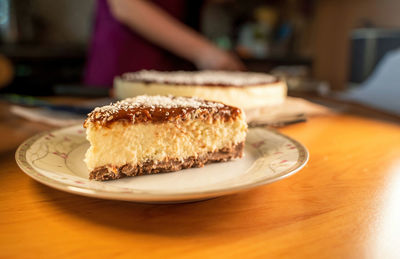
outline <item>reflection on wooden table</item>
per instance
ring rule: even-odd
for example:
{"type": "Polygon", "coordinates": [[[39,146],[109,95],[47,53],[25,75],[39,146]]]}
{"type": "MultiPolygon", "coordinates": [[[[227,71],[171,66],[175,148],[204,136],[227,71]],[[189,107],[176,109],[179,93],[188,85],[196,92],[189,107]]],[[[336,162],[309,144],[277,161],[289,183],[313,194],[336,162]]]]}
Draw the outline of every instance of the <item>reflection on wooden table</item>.
{"type": "Polygon", "coordinates": [[[305,122],[284,127],[279,130],[304,144],[310,150],[310,161],[302,171],[288,179],[242,193],[201,202],[176,205],[151,205],[86,198],[55,190],[38,183],[28,177],[18,168],[14,159],[14,153],[19,144],[34,134],[52,128],[41,124],[25,121],[8,113],[8,105],[0,103],[0,131],[1,135],[0,154],[2,189],[0,193],[1,250],[0,257],[34,256],[39,258],[48,256],[73,257],[170,257],[174,258],[217,257],[320,258],[395,258],[399,256],[400,216],[400,124],[353,114],[337,114],[313,118],[305,122]]]}

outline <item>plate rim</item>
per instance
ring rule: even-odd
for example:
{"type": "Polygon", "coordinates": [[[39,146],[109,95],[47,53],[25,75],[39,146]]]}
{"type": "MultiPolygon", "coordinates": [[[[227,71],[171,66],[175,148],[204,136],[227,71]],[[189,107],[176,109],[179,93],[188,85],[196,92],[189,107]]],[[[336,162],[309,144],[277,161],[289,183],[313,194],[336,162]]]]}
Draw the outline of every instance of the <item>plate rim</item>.
{"type": "Polygon", "coordinates": [[[228,186],[220,189],[203,191],[197,191],[174,193],[150,193],[118,192],[106,190],[98,190],[76,184],[71,184],[63,183],[42,174],[32,167],[27,160],[26,153],[30,146],[43,136],[50,133],[80,126],[75,124],[74,126],[64,127],[46,131],[36,134],[22,142],[16,150],[15,157],[17,164],[24,173],[33,179],[43,184],[52,188],[70,193],[90,197],[113,200],[119,200],[139,202],[170,202],[189,201],[213,198],[244,191],[260,186],[279,181],[293,175],[302,169],[309,162],[309,151],[303,144],[292,138],[273,129],[269,129],[264,127],[253,127],[268,131],[287,139],[293,143],[299,151],[299,157],[297,162],[289,168],[281,172],[279,176],[271,178],[263,178],[257,181],[233,187],[228,186]]]}

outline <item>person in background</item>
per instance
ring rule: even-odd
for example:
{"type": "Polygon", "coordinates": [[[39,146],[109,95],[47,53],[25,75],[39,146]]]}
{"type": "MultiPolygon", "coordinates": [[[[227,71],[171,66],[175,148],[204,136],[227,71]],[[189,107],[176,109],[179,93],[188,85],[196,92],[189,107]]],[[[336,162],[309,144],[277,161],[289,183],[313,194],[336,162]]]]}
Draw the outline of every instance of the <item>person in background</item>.
{"type": "Polygon", "coordinates": [[[95,24],[87,62],[84,81],[87,85],[96,86],[111,87],[114,77],[126,72],[132,72],[144,69],[153,69],[163,71],[185,69],[185,67],[179,67],[172,57],[171,53],[192,63],[197,69],[224,70],[243,70],[244,66],[235,56],[226,51],[220,49],[200,34],[183,23],[185,16],[184,0],[158,0],[153,1],[139,0],[98,0],[97,5],[95,24]]]}

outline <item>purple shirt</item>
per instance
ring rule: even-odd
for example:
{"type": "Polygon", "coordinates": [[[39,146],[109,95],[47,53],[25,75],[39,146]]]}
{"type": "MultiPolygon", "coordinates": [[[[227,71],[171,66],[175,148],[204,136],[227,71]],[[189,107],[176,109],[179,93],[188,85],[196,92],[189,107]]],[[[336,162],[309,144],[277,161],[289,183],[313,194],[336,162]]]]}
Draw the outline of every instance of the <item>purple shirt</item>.
{"type": "MultiPolygon", "coordinates": [[[[111,87],[114,77],[126,72],[134,72],[142,69],[169,70],[176,69],[169,53],[146,40],[129,28],[119,22],[112,16],[107,0],[97,0],[96,18],[93,35],[91,41],[86,68],[84,82],[89,86],[111,87]]],[[[184,17],[184,0],[158,0],[160,1],[152,1],[174,17],[182,21],[184,17]]]]}

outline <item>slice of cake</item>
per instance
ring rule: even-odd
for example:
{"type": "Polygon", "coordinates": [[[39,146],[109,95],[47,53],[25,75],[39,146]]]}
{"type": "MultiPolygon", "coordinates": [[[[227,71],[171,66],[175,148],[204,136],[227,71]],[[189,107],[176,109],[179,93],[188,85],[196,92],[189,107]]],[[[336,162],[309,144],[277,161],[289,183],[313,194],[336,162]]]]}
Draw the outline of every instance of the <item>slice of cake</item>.
{"type": "Polygon", "coordinates": [[[228,106],[218,102],[206,101],[196,98],[164,96],[138,96],[134,98],[129,98],[107,106],[97,108],[90,113],[84,124],[88,139],[91,145],[86,154],[85,161],[90,172],[90,179],[101,180],[117,179],[122,177],[174,171],[192,167],[201,167],[205,164],[212,162],[219,162],[242,157],[247,129],[243,111],[237,107],[228,106]]]}
{"type": "Polygon", "coordinates": [[[267,106],[278,105],[283,103],[287,94],[286,82],[272,75],[262,73],[223,71],[195,71],[197,72],[182,71],[166,72],[142,70],[142,71],[131,73],[126,73],[115,79],[114,84],[115,91],[117,98],[122,99],[139,95],[167,95],[171,94],[177,96],[196,96],[204,99],[223,102],[228,105],[232,105],[240,107],[244,109],[249,109],[267,106]]]}

